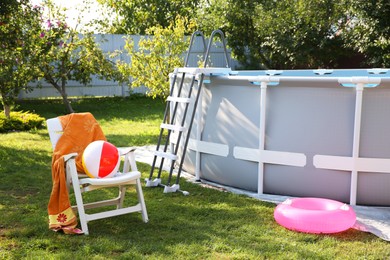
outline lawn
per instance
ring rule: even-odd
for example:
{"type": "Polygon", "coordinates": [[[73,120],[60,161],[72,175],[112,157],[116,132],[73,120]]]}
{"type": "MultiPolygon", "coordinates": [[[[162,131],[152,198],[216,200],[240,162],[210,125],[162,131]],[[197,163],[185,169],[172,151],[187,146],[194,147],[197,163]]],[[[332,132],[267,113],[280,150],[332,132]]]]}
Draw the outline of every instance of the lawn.
{"type": "MultiPolygon", "coordinates": [[[[146,225],[139,214],[133,214],[95,221],[89,223],[90,236],[72,236],[50,231],[47,224],[47,204],[51,189],[51,147],[46,128],[26,132],[14,132],[0,135],[0,259],[195,259],[386,259],[390,258],[390,244],[370,234],[351,229],[341,233],[329,235],[317,235],[292,232],[278,225],[272,217],[275,205],[244,196],[207,188],[181,180],[181,186],[191,194],[185,197],[180,193],[164,194],[161,188],[143,188],[150,221],[146,225]]],[[[73,108],[78,112],[88,111],[94,114],[101,125],[109,141],[118,146],[141,146],[151,144],[156,144],[165,104],[161,101],[142,97],[126,98],[82,99],[72,101],[73,108]]],[[[17,109],[33,111],[45,118],[49,118],[64,114],[64,108],[60,101],[26,101],[18,104],[17,109]]],[[[145,178],[149,175],[150,166],[139,162],[139,168],[145,178]]],[[[129,189],[128,194],[134,194],[134,190],[129,189]]]]}

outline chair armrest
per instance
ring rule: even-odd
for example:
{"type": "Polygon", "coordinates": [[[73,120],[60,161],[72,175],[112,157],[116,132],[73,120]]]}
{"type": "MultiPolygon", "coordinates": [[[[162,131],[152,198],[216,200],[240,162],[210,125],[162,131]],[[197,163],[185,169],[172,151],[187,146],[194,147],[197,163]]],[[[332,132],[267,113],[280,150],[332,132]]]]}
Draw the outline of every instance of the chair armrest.
{"type": "Polygon", "coordinates": [[[75,153],[69,153],[71,154],[67,154],[63,156],[65,162],[66,162],[71,159],[73,158],[77,158],[75,157],[79,154],[75,153]]]}
{"type": "Polygon", "coordinates": [[[121,156],[124,156],[124,160],[123,171],[125,173],[131,171],[138,171],[136,164],[135,157],[135,152],[136,148],[134,147],[119,147],[118,150],[121,156]]]}
{"type": "Polygon", "coordinates": [[[131,152],[133,152],[137,149],[134,147],[118,147],[119,154],[122,156],[127,154],[131,152]]]}
{"type": "Polygon", "coordinates": [[[67,188],[69,191],[72,180],[72,173],[77,175],[75,160],[78,154],[76,153],[71,153],[63,156],[64,161],[66,166],[66,182],[67,188]]]}

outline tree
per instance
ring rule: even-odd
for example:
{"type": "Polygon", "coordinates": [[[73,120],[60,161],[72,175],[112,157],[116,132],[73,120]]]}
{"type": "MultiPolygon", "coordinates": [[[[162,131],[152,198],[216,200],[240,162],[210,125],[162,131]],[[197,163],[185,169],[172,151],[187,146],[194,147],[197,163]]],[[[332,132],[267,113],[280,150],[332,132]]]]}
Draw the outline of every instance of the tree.
{"type": "MultiPolygon", "coordinates": [[[[134,45],[134,41],[129,37],[126,41],[125,49],[131,58],[131,64],[119,62],[117,66],[125,77],[132,77],[131,87],[137,87],[146,86],[149,90],[148,95],[154,97],[161,97],[166,98],[169,93],[169,73],[173,72],[174,68],[180,67],[184,66],[183,54],[189,43],[189,38],[185,36],[185,28],[186,20],[178,17],[175,22],[164,28],[161,26],[156,26],[148,29],[147,33],[151,35],[150,37],[143,37],[139,42],[137,51],[134,45]]],[[[190,22],[189,28],[193,28],[190,22]]]]}
{"type": "Polygon", "coordinates": [[[260,68],[290,69],[301,68],[332,67],[359,67],[363,66],[378,67],[390,67],[390,2],[386,0],[376,0],[372,1],[360,0],[343,0],[339,1],[325,0],[256,0],[250,1],[228,0],[204,0],[196,21],[199,25],[201,30],[208,32],[217,28],[222,29],[227,37],[228,44],[236,58],[247,68],[255,69],[260,68]]]}
{"type": "MultiPolygon", "coordinates": [[[[218,17],[215,21],[219,21],[219,24],[213,24],[226,32],[228,43],[237,59],[247,68],[257,69],[262,68],[287,69],[326,67],[336,67],[340,58],[352,52],[350,48],[344,46],[343,38],[339,37],[337,32],[345,26],[345,10],[343,4],[332,0],[283,0],[279,1],[267,0],[242,1],[230,0],[221,5],[221,0],[212,0],[207,13],[208,20],[218,17]]],[[[210,25],[204,22],[200,23],[203,29],[209,30],[210,25]]]]}
{"type": "Polygon", "coordinates": [[[2,0],[2,2],[0,2],[0,15],[6,15],[11,13],[15,7],[17,7],[19,3],[17,0],[2,0]]]}
{"type": "Polygon", "coordinates": [[[302,0],[298,1],[294,0],[286,0],[274,2],[268,6],[258,6],[256,9],[260,15],[254,19],[255,32],[259,38],[263,40],[254,53],[265,53],[267,59],[265,64],[272,68],[288,69],[327,67],[337,67],[341,57],[346,57],[352,51],[344,46],[344,39],[336,33],[345,26],[345,19],[344,6],[337,1],[329,0],[314,0],[310,1],[302,0]]]}
{"type": "Polygon", "coordinates": [[[250,1],[226,0],[204,0],[202,4],[202,8],[198,10],[196,22],[201,30],[208,34],[216,29],[221,29],[225,34],[229,46],[232,50],[233,56],[246,68],[258,68],[267,61],[266,57],[260,52],[256,53],[252,51],[253,47],[259,44],[259,39],[255,34],[253,18],[256,17],[255,8],[262,1],[258,0],[250,1]]]}
{"type": "MultiPolygon", "coordinates": [[[[177,16],[186,17],[188,22],[195,17],[200,0],[190,0],[186,1],[178,0],[163,0],[165,1],[157,0],[98,0],[99,2],[112,8],[117,12],[117,19],[113,26],[109,31],[110,33],[123,34],[138,34],[143,35],[147,33],[147,29],[156,26],[160,26],[163,28],[167,28],[170,24],[174,23],[177,16]]],[[[187,31],[186,31],[186,33],[192,33],[187,31]]]]}
{"type": "Polygon", "coordinates": [[[31,6],[28,0],[6,0],[0,4],[0,37],[1,41],[0,56],[0,91],[1,101],[4,108],[5,117],[9,118],[11,107],[21,90],[29,90],[28,83],[36,78],[38,74],[36,64],[30,53],[34,52],[37,39],[38,41],[37,33],[40,22],[40,8],[31,6]]]}
{"type": "Polygon", "coordinates": [[[43,79],[54,87],[61,95],[65,106],[69,113],[74,112],[70,102],[66,91],[67,84],[71,79],[86,85],[91,82],[93,74],[102,79],[113,80],[121,80],[121,75],[117,70],[114,62],[110,61],[108,55],[104,54],[95,40],[91,32],[86,31],[82,35],[77,32],[76,28],[70,28],[65,22],[65,16],[50,0],[44,2],[48,10],[48,17],[46,17],[44,26],[39,34],[40,40],[36,47],[37,65],[42,73],[43,79]]]}
{"type": "Polygon", "coordinates": [[[364,55],[365,65],[376,67],[390,67],[390,2],[386,0],[367,1],[363,0],[347,0],[348,6],[350,5],[348,27],[345,31],[347,38],[347,45],[364,55]]]}

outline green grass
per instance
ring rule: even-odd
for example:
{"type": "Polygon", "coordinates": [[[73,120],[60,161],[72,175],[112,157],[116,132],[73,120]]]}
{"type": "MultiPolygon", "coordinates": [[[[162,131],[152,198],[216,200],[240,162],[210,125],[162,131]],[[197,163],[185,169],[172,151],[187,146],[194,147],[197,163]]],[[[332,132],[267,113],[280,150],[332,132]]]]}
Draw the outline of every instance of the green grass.
{"type": "MultiPolygon", "coordinates": [[[[133,214],[89,222],[90,236],[70,236],[48,230],[47,221],[47,204],[51,189],[51,151],[49,138],[45,129],[33,130],[35,131],[0,134],[0,259],[195,259],[388,259],[390,255],[390,244],[370,234],[351,229],[342,233],[330,235],[318,235],[298,233],[287,230],[277,224],[273,218],[274,204],[264,202],[243,196],[204,187],[181,180],[181,187],[191,193],[188,197],[178,193],[164,194],[161,188],[143,188],[150,221],[146,225],[139,214],[133,214]]],[[[163,102],[146,98],[123,99],[118,97],[104,99],[85,99],[72,102],[74,109],[78,112],[88,111],[93,113],[102,126],[109,140],[119,146],[156,144],[164,109],[163,102]]],[[[64,114],[63,105],[57,101],[30,101],[20,103],[17,108],[25,111],[30,110],[46,118],[53,117],[64,114]]],[[[144,177],[148,176],[150,166],[140,163],[138,165],[144,177]]],[[[128,194],[134,194],[134,190],[130,189],[128,194]]]]}

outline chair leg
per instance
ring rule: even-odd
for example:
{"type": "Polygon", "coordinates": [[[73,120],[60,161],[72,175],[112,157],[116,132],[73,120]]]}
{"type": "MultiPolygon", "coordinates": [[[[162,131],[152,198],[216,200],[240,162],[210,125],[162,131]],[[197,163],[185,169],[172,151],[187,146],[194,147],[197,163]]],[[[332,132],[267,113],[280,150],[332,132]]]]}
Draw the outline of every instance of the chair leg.
{"type": "Polygon", "coordinates": [[[123,207],[123,204],[125,196],[126,190],[126,186],[121,186],[119,187],[119,191],[118,200],[119,198],[117,205],[117,209],[119,209],[123,207]]]}
{"type": "Polygon", "coordinates": [[[138,178],[136,181],[136,188],[137,192],[138,200],[141,206],[141,210],[142,216],[143,221],[146,223],[149,221],[145,203],[143,193],[140,179],[138,178]]]}
{"type": "Polygon", "coordinates": [[[87,235],[89,234],[87,222],[87,219],[84,207],[82,196],[80,190],[79,186],[78,188],[78,192],[74,186],[74,190],[76,201],[78,211],[78,215],[81,226],[81,228],[84,234],[87,235]]]}
{"type": "Polygon", "coordinates": [[[87,217],[85,212],[83,200],[82,196],[78,177],[75,163],[74,159],[72,159],[67,163],[67,167],[68,173],[70,173],[71,174],[73,189],[76,201],[78,213],[78,215],[83,233],[87,236],[89,234],[87,222],[87,217]]]}

